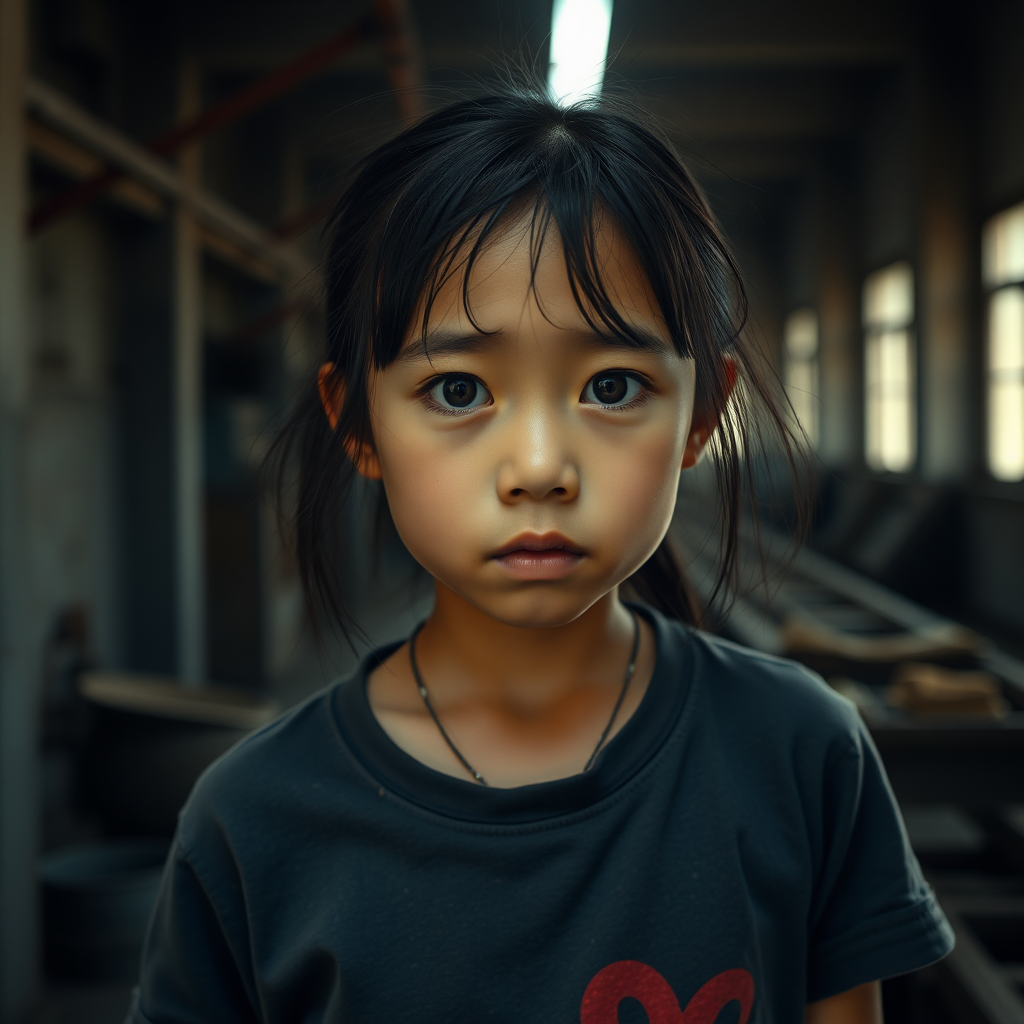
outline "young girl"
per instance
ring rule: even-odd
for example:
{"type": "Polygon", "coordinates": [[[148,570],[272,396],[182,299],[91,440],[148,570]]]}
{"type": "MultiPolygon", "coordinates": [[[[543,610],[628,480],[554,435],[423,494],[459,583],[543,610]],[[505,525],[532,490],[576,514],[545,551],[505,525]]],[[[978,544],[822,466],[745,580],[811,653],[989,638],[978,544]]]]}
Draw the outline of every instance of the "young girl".
{"type": "Polygon", "coordinates": [[[680,478],[713,442],[723,497],[727,554],[734,550],[744,450],[752,458],[754,423],[786,440],[784,421],[741,341],[742,295],[735,266],[698,188],[668,144],[637,116],[590,104],[561,109],[536,96],[503,95],[453,105],[404,132],[365,160],[334,214],[327,269],[328,356],[282,442],[300,452],[297,545],[311,605],[349,630],[336,525],[354,474],[381,483],[401,541],[434,579],[436,604],[408,641],[373,651],[356,671],[242,743],[206,773],[182,813],[129,1018],[135,1024],[617,1023],[878,1022],[878,979],[919,968],[950,951],[951,932],[918,870],[875,750],[852,707],[804,669],[698,632],[686,586],[665,540],[680,478]]]}

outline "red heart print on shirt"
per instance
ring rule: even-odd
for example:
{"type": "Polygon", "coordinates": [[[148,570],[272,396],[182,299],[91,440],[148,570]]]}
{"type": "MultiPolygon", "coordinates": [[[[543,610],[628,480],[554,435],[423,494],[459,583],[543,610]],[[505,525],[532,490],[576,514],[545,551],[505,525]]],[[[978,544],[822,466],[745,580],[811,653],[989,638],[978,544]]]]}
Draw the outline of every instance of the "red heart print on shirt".
{"type": "Polygon", "coordinates": [[[724,1007],[733,1000],[740,1003],[740,1024],[746,1024],[752,1007],[755,985],[750,973],[742,969],[727,970],[713,977],[700,988],[683,1011],[671,986],[659,972],[645,963],[623,959],[608,965],[596,974],[585,990],[580,1011],[580,1024],[618,1024],[618,1008],[621,1001],[630,997],[640,1002],[646,1012],[650,1024],[713,1024],[724,1007]]]}

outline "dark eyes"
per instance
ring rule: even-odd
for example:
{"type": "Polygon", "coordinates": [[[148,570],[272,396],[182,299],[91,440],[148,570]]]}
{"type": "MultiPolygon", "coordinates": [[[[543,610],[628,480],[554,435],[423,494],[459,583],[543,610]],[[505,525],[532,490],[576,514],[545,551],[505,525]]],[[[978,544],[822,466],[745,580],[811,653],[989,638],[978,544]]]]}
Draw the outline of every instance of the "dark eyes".
{"type": "Polygon", "coordinates": [[[476,378],[460,375],[451,375],[439,379],[430,386],[427,393],[435,405],[445,412],[457,412],[468,411],[488,404],[491,398],[489,392],[476,378]]]}
{"type": "MultiPolygon", "coordinates": [[[[492,398],[488,390],[477,378],[467,375],[452,374],[436,379],[428,385],[423,393],[433,407],[444,414],[455,415],[491,404],[492,398]]],[[[581,402],[611,409],[620,409],[637,407],[645,401],[648,394],[647,386],[635,374],[617,371],[606,371],[594,376],[586,385],[580,397],[581,402]]]]}
{"type": "Polygon", "coordinates": [[[593,377],[585,387],[581,398],[584,402],[617,408],[630,406],[645,395],[646,389],[639,379],[629,374],[618,372],[604,372],[593,377]]]}

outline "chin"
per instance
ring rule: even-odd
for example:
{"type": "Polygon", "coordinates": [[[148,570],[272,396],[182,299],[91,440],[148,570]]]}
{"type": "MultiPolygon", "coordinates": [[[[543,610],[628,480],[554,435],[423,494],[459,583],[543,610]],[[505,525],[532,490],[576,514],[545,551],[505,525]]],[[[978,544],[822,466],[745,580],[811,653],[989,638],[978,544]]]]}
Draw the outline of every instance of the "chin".
{"type": "Polygon", "coordinates": [[[554,628],[565,625],[576,620],[609,592],[605,591],[582,594],[556,588],[550,585],[535,584],[518,592],[482,595],[478,598],[466,596],[477,608],[495,620],[507,625],[525,629],[554,628]]]}

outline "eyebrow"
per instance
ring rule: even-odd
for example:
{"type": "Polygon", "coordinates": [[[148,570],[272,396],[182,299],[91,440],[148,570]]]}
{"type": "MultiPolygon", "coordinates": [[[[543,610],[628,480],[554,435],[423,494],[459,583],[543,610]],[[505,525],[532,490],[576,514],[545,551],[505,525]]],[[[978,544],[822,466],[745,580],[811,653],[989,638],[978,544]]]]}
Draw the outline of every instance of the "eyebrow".
{"type": "Polygon", "coordinates": [[[479,332],[467,333],[458,329],[450,329],[441,327],[428,333],[425,340],[420,335],[414,343],[406,346],[397,357],[397,362],[408,362],[421,358],[441,355],[462,354],[479,351],[494,341],[501,334],[486,334],[479,332]]]}
{"type": "MultiPolygon", "coordinates": [[[[498,331],[493,333],[471,332],[441,327],[427,334],[425,341],[422,337],[404,348],[397,357],[397,362],[409,362],[420,358],[447,355],[455,355],[481,351],[502,338],[504,332],[498,331]]],[[[628,339],[622,336],[611,334],[602,334],[589,330],[579,330],[570,332],[581,346],[588,349],[612,348],[627,351],[668,352],[673,347],[661,336],[654,331],[639,325],[630,325],[632,337],[628,339]]]]}

